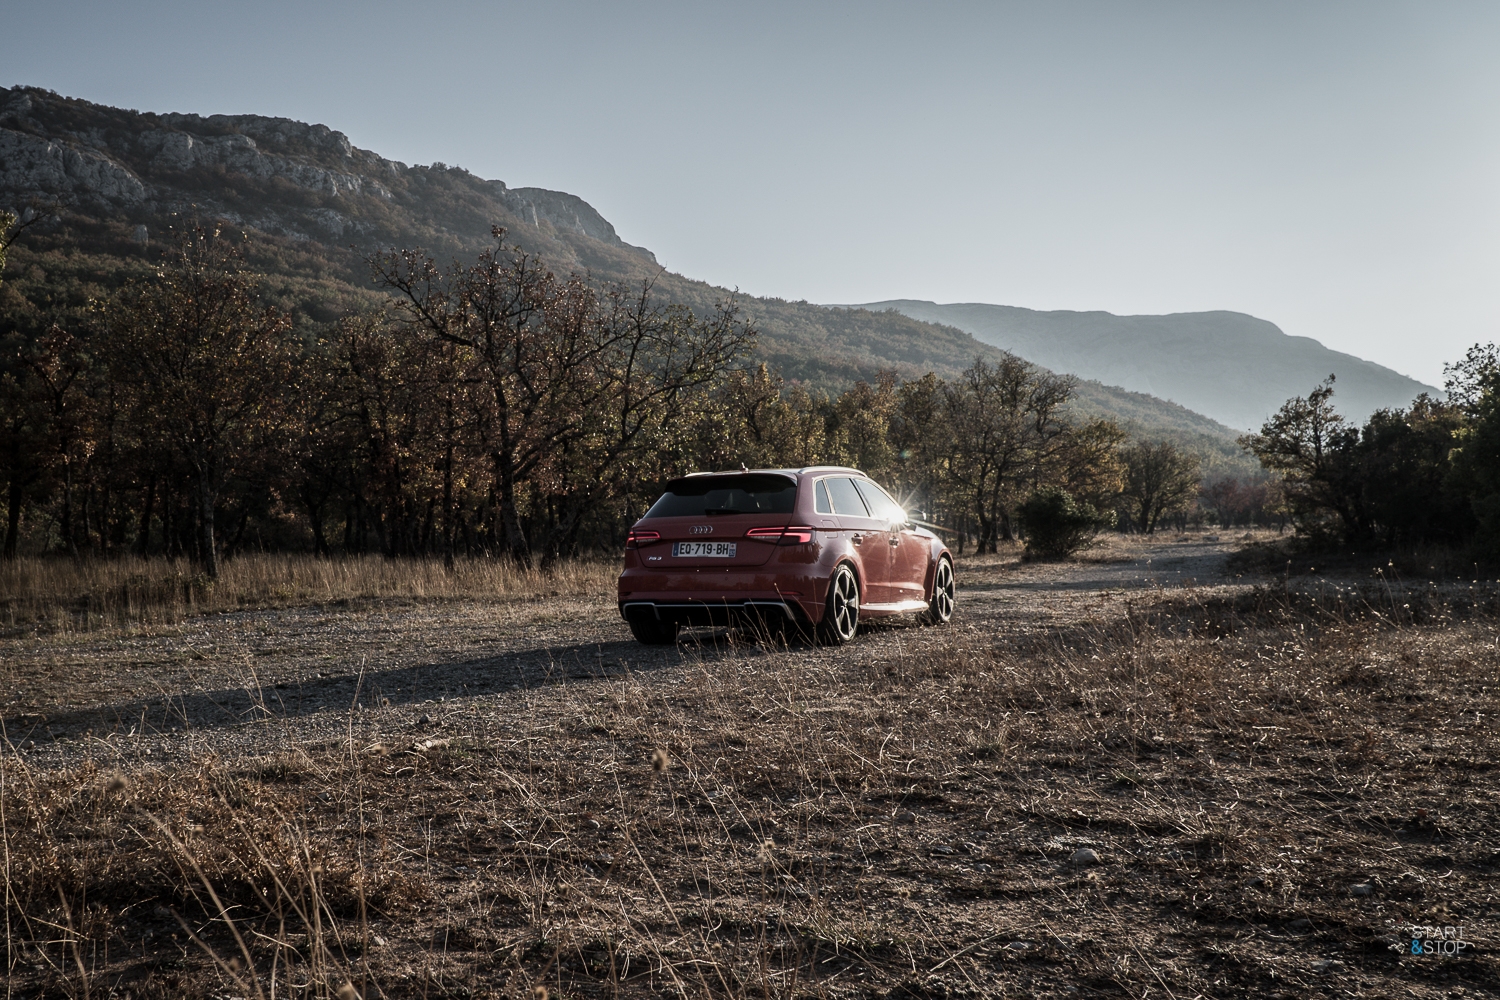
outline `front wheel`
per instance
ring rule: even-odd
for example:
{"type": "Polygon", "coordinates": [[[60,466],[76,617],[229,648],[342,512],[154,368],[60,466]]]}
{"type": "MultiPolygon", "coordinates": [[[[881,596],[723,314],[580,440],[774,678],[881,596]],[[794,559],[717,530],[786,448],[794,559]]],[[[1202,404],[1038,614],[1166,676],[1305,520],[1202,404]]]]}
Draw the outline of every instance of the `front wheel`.
{"type": "Polygon", "coordinates": [[[945,556],[940,559],[935,573],[933,593],[928,610],[924,617],[927,624],[936,625],[946,624],[950,621],[954,610],[956,589],[953,568],[950,560],[945,556]]]}
{"type": "Polygon", "coordinates": [[[823,618],[817,628],[817,640],[824,645],[841,645],[853,639],[857,631],[860,599],[858,584],[853,572],[847,564],[841,564],[835,571],[830,583],[823,618]]]}

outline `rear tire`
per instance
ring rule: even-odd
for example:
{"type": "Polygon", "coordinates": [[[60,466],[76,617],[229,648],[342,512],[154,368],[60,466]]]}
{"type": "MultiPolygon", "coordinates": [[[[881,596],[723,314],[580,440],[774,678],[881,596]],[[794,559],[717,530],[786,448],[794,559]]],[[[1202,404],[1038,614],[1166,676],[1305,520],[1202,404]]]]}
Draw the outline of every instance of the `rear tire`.
{"type": "Polygon", "coordinates": [[[627,619],[630,630],[636,640],[645,645],[675,645],[679,626],[673,622],[663,622],[653,618],[627,619]]]}
{"type": "Polygon", "coordinates": [[[816,637],[819,644],[834,646],[841,645],[853,639],[858,628],[860,594],[857,580],[851,568],[846,564],[839,564],[830,581],[823,619],[817,626],[816,637]]]}
{"type": "Polygon", "coordinates": [[[945,556],[940,558],[934,577],[934,587],[928,610],[924,616],[925,623],[931,625],[943,625],[950,621],[954,610],[956,588],[954,574],[951,561],[945,556]]]}

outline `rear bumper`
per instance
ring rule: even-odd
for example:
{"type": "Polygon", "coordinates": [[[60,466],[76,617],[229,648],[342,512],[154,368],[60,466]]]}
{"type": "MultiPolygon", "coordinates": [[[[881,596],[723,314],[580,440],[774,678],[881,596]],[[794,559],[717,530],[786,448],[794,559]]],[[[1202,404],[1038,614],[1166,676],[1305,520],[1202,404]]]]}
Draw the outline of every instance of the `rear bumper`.
{"type": "Polygon", "coordinates": [[[686,625],[721,626],[748,619],[787,618],[800,623],[818,623],[830,570],[813,561],[814,551],[788,547],[774,560],[762,567],[691,567],[664,569],[642,567],[628,554],[626,567],[618,581],[617,601],[622,617],[629,619],[633,614],[648,615],[653,619],[686,625]]]}
{"type": "Polygon", "coordinates": [[[673,623],[685,627],[721,627],[747,624],[787,622],[793,624],[809,624],[809,617],[795,601],[770,598],[760,599],[692,600],[624,600],[619,603],[620,613],[627,621],[636,620],[673,623]]]}

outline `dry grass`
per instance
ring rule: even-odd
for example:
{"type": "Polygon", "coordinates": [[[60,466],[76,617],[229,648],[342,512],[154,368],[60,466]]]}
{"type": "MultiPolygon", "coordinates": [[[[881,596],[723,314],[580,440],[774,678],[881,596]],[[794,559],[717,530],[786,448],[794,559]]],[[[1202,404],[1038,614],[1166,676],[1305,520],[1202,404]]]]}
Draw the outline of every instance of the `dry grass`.
{"type": "Polygon", "coordinates": [[[349,722],[348,738],[285,757],[198,761],[186,769],[116,774],[116,760],[41,774],[10,750],[2,760],[8,979],[17,995],[248,996],[524,997],[545,986],[553,996],[1166,996],[1451,995],[1500,987],[1491,943],[1499,859],[1489,835],[1500,803],[1495,593],[1343,588],[1137,603],[1123,618],[1006,647],[977,630],[918,631],[878,655],[859,643],[830,655],[737,646],[688,665],[672,684],[645,673],[452,703],[421,729],[349,722]],[[1402,955],[1402,924],[1462,923],[1479,950],[1449,959],[1402,955]]]}
{"type": "Polygon", "coordinates": [[[141,623],[174,623],[195,614],[257,608],[399,598],[509,600],[551,596],[581,596],[610,591],[619,570],[616,561],[566,561],[544,570],[527,568],[505,559],[458,559],[450,570],[440,559],[388,559],[376,556],[324,558],[278,554],[249,554],[224,562],[218,581],[207,579],[185,560],[123,558],[114,560],[24,559],[0,563],[0,626],[41,625],[64,630],[141,623]]]}
{"type": "MultiPolygon", "coordinates": [[[[1164,529],[1153,535],[1108,531],[1100,533],[1085,546],[1061,562],[1080,563],[1109,563],[1134,561],[1163,553],[1163,546],[1213,544],[1230,541],[1257,552],[1287,541],[1284,536],[1271,529],[1242,527],[1226,529],[1202,528],[1186,532],[1164,529]]],[[[1024,542],[1003,540],[997,543],[997,553],[981,555],[969,554],[960,558],[963,566],[990,569],[1002,567],[1018,567],[1026,562],[1024,542]]],[[[1279,572],[1282,564],[1276,563],[1272,568],[1279,572]]]]}
{"type": "Polygon", "coordinates": [[[1424,545],[1377,551],[1339,549],[1325,544],[1313,545],[1295,536],[1258,535],[1253,542],[1231,556],[1230,569],[1292,578],[1327,576],[1340,577],[1359,576],[1367,579],[1461,581],[1484,579],[1499,582],[1500,570],[1491,555],[1478,549],[1439,545],[1424,545]]]}

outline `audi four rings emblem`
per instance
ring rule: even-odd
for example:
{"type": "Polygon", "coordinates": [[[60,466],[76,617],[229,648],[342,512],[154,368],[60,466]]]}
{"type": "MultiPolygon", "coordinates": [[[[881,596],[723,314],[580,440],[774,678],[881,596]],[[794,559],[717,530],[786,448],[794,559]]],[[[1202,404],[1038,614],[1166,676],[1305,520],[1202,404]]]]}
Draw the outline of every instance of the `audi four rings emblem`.
{"type": "Polygon", "coordinates": [[[690,532],[693,534],[711,534],[714,529],[712,525],[696,525],[691,527],[690,532]]]}

